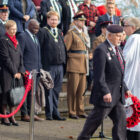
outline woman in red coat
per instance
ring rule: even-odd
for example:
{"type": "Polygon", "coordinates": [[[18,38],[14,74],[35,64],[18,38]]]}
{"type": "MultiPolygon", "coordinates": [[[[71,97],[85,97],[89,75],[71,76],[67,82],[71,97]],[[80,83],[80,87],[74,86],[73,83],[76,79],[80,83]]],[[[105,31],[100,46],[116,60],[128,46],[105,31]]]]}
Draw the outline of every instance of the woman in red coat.
{"type": "MultiPolygon", "coordinates": [[[[17,26],[15,21],[11,20],[9,20],[5,25],[6,29],[6,33],[5,36],[1,37],[0,40],[0,59],[2,64],[1,68],[2,72],[1,78],[2,88],[2,110],[4,115],[8,114],[7,113],[7,106],[9,106],[10,113],[14,111],[14,107],[9,103],[9,92],[11,88],[13,78],[21,79],[21,73],[25,72],[24,71],[23,63],[22,58],[20,47],[17,40],[16,39],[15,35],[17,30],[17,26]]],[[[12,124],[13,125],[18,126],[18,124],[15,119],[13,115],[10,120],[10,122],[8,118],[4,118],[2,121],[2,124],[9,126],[12,124]]]]}

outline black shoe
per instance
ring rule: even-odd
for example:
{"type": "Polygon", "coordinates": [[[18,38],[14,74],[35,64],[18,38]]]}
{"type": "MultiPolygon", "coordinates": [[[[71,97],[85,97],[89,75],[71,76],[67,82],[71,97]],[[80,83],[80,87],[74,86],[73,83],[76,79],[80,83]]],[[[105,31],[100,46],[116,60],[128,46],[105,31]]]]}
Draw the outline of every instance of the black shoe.
{"type": "Polygon", "coordinates": [[[13,118],[9,118],[11,124],[15,126],[19,126],[20,125],[16,122],[11,119],[13,118]]]}
{"type": "Polygon", "coordinates": [[[56,120],[61,121],[65,121],[67,119],[59,116],[54,116],[53,119],[56,120]]]}
{"type": "Polygon", "coordinates": [[[75,115],[69,115],[69,118],[74,119],[79,119],[79,117],[75,115]]]}
{"type": "Polygon", "coordinates": [[[19,126],[20,125],[16,122],[11,122],[11,124],[15,126],[19,126]]]}
{"type": "Polygon", "coordinates": [[[8,126],[11,126],[11,123],[9,122],[5,122],[3,118],[1,121],[1,124],[8,126]]]}
{"type": "Polygon", "coordinates": [[[78,115],[79,118],[87,118],[89,116],[86,114],[82,114],[84,115],[78,115]]]}
{"type": "Polygon", "coordinates": [[[51,117],[46,117],[46,120],[53,120],[53,118],[51,117]]]}

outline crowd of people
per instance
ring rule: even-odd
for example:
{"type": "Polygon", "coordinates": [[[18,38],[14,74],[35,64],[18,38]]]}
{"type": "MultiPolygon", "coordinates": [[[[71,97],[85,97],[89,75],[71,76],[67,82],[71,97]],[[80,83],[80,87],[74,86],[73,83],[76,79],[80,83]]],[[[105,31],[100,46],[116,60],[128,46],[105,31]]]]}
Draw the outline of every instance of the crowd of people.
{"type": "MultiPolygon", "coordinates": [[[[83,129],[78,138],[78,140],[89,140],[107,115],[113,120],[112,140],[140,140],[140,124],[132,128],[128,129],[126,127],[126,117],[124,105],[125,103],[125,95],[130,96],[132,93],[140,99],[139,93],[140,91],[139,84],[140,80],[139,76],[140,62],[139,36],[140,32],[140,19],[133,17],[127,17],[123,18],[119,9],[116,8],[115,0],[106,0],[105,5],[96,7],[90,0],[84,0],[82,4],[77,5],[75,0],[21,0],[11,0],[7,1],[3,0],[0,3],[0,87],[0,113],[6,115],[6,114],[14,111],[14,106],[11,105],[9,101],[9,93],[14,78],[15,79],[22,79],[26,73],[36,69],[38,73],[36,81],[37,87],[36,91],[38,91],[40,80],[41,70],[48,71],[53,81],[54,86],[50,89],[43,87],[43,92],[39,93],[43,99],[38,99],[45,104],[45,114],[46,120],[55,120],[64,121],[67,119],[60,116],[58,109],[59,95],[65,74],[68,80],[67,85],[67,97],[69,118],[74,119],[87,118],[83,129]],[[86,114],[84,108],[84,95],[87,89],[91,90],[90,103],[95,106],[89,115],[86,114]],[[7,109],[9,106],[9,112],[7,109]]],[[[30,91],[25,102],[21,108],[21,120],[28,122],[30,121],[31,91],[30,91]]],[[[1,123],[8,126],[12,125],[19,126],[13,115],[10,119],[7,118],[1,119],[1,123]]],[[[39,117],[35,111],[34,121],[43,121],[44,119],[39,117]]]]}

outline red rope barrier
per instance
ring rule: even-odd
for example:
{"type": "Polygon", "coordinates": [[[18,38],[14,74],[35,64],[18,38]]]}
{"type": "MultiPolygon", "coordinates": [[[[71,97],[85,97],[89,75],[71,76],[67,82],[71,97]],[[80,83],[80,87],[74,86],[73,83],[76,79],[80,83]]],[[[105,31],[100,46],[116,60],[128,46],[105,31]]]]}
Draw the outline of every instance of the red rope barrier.
{"type": "Polygon", "coordinates": [[[8,118],[14,115],[18,112],[25,101],[28,93],[31,89],[32,79],[28,79],[28,83],[27,83],[24,95],[22,100],[15,110],[11,113],[7,115],[0,114],[0,118],[8,118]]]}

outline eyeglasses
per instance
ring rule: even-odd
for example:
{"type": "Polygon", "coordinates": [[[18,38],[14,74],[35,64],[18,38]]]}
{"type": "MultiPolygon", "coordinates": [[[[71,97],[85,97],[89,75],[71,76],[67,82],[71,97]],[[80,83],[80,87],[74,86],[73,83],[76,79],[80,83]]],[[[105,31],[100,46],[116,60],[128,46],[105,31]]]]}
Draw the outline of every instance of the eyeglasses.
{"type": "Polygon", "coordinates": [[[122,26],[127,27],[131,26],[133,25],[124,25],[122,26]]]}

